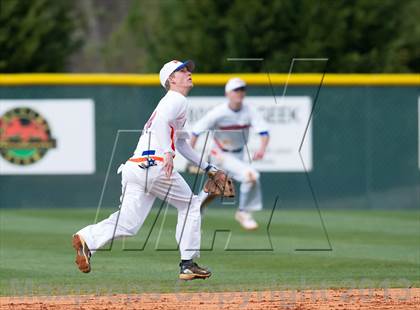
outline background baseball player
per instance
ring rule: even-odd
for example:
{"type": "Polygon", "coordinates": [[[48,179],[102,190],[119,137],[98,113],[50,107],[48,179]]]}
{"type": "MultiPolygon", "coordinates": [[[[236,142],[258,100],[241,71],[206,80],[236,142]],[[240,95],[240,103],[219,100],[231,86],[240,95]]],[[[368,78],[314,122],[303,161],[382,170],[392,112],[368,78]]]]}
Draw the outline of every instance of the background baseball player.
{"type": "Polygon", "coordinates": [[[227,172],[229,176],[241,183],[240,188],[240,195],[239,208],[235,214],[235,218],[245,229],[250,230],[256,229],[258,225],[252,215],[252,211],[262,210],[262,201],[259,177],[259,172],[251,166],[245,147],[248,141],[250,126],[261,136],[261,142],[260,147],[253,156],[253,160],[259,160],[263,158],[269,141],[269,136],[268,127],[256,109],[250,105],[243,102],[246,94],[246,84],[241,78],[231,78],[225,86],[225,92],[228,102],[217,106],[209,112],[193,126],[193,135],[191,139],[191,146],[195,146],[198,136],[206,130],[213,130],[213,145],[210,154],[211,162],[227,172]]]}
{"type": "Polygon", "coordinates": [[[194,258],[199,257],[201,226],[200,208],[202,200],[206,198],[206,194],[202,191],[199,196],[193,194],[188,185],[178,172],[173,171],[173,160],[176,148],[184,157],[208,172],[214,168],[206,162],[200,163],[200,158],[185,139],[190,139],[186,131],[182,130],[186,121],[187,101],[186,97],[193,85],[191,75],[195,65],[192,61],[180,62],[175,60],[165,64],[160,71],[160,82],[168,92],[160,101],[144,128],[133,156],[118,170],[122,172],[122,192],[120,209],[101,222],[83,228],[73,236],[73,246],[76,251],[76,262],[82,273],[91,271],[90,256],[96,251],[114,238],[135,235],[141,227],[151,209],[156,197],[167,201],[178,209],[178,218],[176,230],[176,239],[178,243],[181,255],[180,272],[180,279],[187,280],[210,277],[211,273],[208,269],[199,266],[193,262],[194,258]]]}

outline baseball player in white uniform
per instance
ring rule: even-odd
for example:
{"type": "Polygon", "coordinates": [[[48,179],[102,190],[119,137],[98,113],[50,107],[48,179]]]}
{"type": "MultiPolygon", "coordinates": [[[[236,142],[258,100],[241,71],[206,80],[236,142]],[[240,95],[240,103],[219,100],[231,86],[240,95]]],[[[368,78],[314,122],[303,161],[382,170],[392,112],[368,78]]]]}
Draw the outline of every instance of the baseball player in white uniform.
{"type": "Polygon", "coordinates": [[[202,118],[193,126],[191,142],[192,147],[194,147],[199,135],[204,132],[209,130],[213,131],[213,145],[210,154],[211,162],[227,172],[232,178],[241,183],[240,188],[240,196],[239,207],[235,215],[235,219],[247,230],[253,230],[258,228],[258,225],[251,213],[262,209],[262,201],[260,183],[259,179],[260,175],[258,171],[250,164],[248,156],[245,150],[248,140],[250,126],[261,136],[261,142],[259,150],[253,156],[253,160],[259,160],[263,158],[269,141],[269,133],[267,125],[254,107],[243,102],[246,92],[246,84],[241,78],[231,78],[225,86],[225,94],[228,100],[227,103],[216,106],[202,118]]]}
{"type": "Polygon", "coordinates": [[[181,255],[180,272],[179,278],[185,280],[210,277],[211,273],[208,269],[198,266],[192,259],[199,257],[201,230],[201,223],[200,206],[206,195],[203,191],[198,195],[194,195],[188,185],[179,173],[173,170],[173,159],[176,150],[187,159],[208,172],[215,168],[206,162],[200,162],[200,156],[191,147],[188,141],[189,135],[183,128],[186,121],[187,101],[186,97],[193,85],[191,75],[195,64],[191,61],[182,62],[175,60],[165,64],[160,71],[160,82],[167,91],[166,95],[162,98],[147,122],[141,135],[133,156],[118,170],[122,172],[122,191],[120,209],[101,222],[86,227],[77,232],[73,237],[73,246],[76,251],[76,263],[82,272],[87,272],[91,271],[90,258],[95,251],[114,239],[134,235],[138,232],[149,213],[156,198],[167,201],[178,209],[178,218],[176,230],[176,238],[181,255]]]}

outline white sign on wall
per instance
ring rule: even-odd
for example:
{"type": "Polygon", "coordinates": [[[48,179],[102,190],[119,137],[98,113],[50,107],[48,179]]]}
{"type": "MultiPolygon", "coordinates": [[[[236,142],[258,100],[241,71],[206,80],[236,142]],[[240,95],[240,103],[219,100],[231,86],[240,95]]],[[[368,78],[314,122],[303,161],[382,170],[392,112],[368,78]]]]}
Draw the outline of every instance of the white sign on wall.
{"type": "MultiPolygon", "coordinates": [[[[276,172],[303,172],[312,170],[313,165],[312,156],[312,125],[310,121],[309,123],[312,106],[311,98],[306,96],[286,97],[276,98],[276,102],[273,97],[255,97],[247,96],[245,102],[256,107],[268,124],[270,131],[270,142],[265,156],[263,160],[252,162],[253,166],[261,171],[276,172]]],[[[223,104],[227,101],[225,97],[189,97],[188,100],[189,105],[188,110],[187,128],[191,129],[194,124],[212,108],[219,104],[223,104]]],[[[250,137],[246,152],[246,157],[251,157],[259,147],[260,143],[260,136],[253,132],[251,127],[250,137]]],[[[175,164],[178,170],[184,171],[187,161],[181,156],[175,156],[175,164]]],[[[202,150],[204,146],[204,138],[205,134],[202,134],[197,143],[196,150],[202,150]]],[[[206,147],[205,157],[210,150],[210,147],[206,147]]]]}
{"type": "Polygon", "coordinates": [[[21,99],[17,100],[0,100],[0,174],[7,175],[34,174],[93,174],[95,170],[95,129],[94,102],[90,99],[21,99]]]}

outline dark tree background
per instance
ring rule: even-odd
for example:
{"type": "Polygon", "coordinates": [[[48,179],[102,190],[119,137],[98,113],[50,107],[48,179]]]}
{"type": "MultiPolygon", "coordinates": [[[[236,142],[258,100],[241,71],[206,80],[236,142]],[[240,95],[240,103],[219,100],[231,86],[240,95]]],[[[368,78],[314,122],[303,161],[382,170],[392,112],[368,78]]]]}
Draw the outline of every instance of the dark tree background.
{"type": "MultiPolygon", "coordinates": [[[[157,72],[165,61],[173,59],[195,59],[200,72],[262,72],[267,69],[273,72],[287,72],[292,58],[329,58],[328,72],[352,73],[420,72],[420,2],[416,0],[395,1],[391,0],[323,1],[303,0],[92,0],[1,0],[0,27],[0,71],[5,72],[39,72],[43,71],[100,72],[132,72],[136,73],[157,72]],[[226,61],[229,57],[264,58],[266,69],[258,62],[238,62],[226,61]],[[83,45],[79,44],[83,37],[83,45]]],[[[293,70],[300,72],[320,72],[322,66],[311,63],[299,63],[293,70]]]]}
{"type": "Polygon", "coordinates": [[[52,72],[64,70],[69,56],[80,46],[81,38],[77,31],[77,27],[80,19],[75,12],[74,8],[70,1],[62,0],[0,0],[0,72],[52,72]]]}

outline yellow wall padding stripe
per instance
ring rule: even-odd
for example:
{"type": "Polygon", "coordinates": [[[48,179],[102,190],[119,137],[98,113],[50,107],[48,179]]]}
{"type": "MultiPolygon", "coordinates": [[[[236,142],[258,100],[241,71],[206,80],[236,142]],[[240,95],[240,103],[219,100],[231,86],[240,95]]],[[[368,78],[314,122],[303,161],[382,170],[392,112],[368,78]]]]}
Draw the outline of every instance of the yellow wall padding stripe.
{"type": "MultiPolygon", "coordinates": [[[[120,85],[151,86],[160,86],[158,74],[56,74],[52,73],[40,74],[30,74],[0,74],[0,86],[39,85],[112,85],[116,86],[120,85]]],[[[195,86],[223,86],[230,77],[241,77],[250,85],[293,85],[319,85],[322,78],[322,74],[271,74],[193,74],[193,81],[195,86]]],[[[325,74],[323,81],[323,85],[341,86],[362,85],[395,86],[420,86],[420,73],[418,74],[325,74]]]]}

